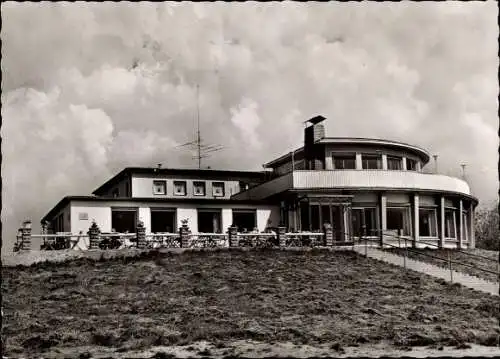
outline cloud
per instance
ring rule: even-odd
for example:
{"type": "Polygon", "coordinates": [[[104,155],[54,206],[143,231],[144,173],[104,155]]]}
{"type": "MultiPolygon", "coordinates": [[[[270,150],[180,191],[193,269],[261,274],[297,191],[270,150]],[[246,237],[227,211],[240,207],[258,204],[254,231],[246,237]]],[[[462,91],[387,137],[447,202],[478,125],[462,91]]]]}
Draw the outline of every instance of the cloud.
{"type": "Polygon", "coordinates": [[[496,197],[497,187],[498,31],[496,2],[466,3],[268,3],[225,4],[125,3],[2,3],[2,65],[3,209],[4,237],[11,240],[19,223],[27,217],[36,222],[62,197],[69,194],[87,194],[123,167],[133,165],[195,166],[190,150],[176,147],[195,138],[196,126],[196,86],[200,84],[200,113],[203,142],[227,147],[202,163],[213,168],[260,169],[261,164],[302,145],[302,121],[321,113],[328,118],[326,129],[329,136],[379,137],[414,143],[439,154],[440,169],[460,176],[460,163],[467,162],[467,175],[478,198],[484,202],[496,197]]]}

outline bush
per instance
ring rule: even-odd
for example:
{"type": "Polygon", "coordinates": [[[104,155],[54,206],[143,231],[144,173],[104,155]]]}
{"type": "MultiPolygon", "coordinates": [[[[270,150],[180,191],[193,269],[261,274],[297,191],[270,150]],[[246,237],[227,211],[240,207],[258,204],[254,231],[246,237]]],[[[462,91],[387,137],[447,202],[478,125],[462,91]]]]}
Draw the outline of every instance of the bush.
{"type": "Polygon", "coordinates": [[[499,212],[499,203],[497,202],[494,206],[476,211],[475,222],[475,227],[476,247],[489,250],[499,250],[500,231],[499,212]]]}

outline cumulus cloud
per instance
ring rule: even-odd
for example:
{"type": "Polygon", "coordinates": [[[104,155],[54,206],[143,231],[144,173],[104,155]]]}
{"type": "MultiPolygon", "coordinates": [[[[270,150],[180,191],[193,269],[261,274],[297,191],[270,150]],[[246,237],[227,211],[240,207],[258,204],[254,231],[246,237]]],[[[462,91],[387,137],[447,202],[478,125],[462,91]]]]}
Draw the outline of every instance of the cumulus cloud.
{"type": "Polygon", "coordinates": [[[203,142],[227,146],[203,163],[214,168],[259,169],[261,164],[302,144],[302,121],[319,114],[327,116],[327,135],[379,137],[414,143],[439,154],[439,167],[443,172],[460,175],[460,163],[467,163],[467,174],[476,195],[484,202],[497,197],[498,104],[497,7],[494,1],[485,2],[403,3],[202,3],[140,3],[2,3],[2,63],[3,237],[10,241],[20,221],[29,217],[36,223],[63,195],[88,193],[125,166],[195,166],[191,152],[176,146],[194,139],[196,128],[196,86],[200,86],[199,104],[203,142]]]}

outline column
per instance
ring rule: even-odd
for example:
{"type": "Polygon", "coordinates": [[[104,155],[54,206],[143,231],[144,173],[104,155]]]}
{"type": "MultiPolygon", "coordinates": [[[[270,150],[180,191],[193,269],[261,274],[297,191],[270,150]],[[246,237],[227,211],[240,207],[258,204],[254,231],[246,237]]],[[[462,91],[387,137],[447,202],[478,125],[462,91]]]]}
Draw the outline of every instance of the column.
{"type": "Polygon", "coordinates": [[[281,226],[277,228],[277,232],[278,242],[280,247],[285,247],[286,245],[286,228],[282,226],[281,226]]]}
{"type": "Polygon", "coordinates": [[[421,170],[421,163],[420,161],[416,161],[416,171],[420,172],[421,170]]]}
{"type": "Polygon", "coordinates": [[[89,240],[89,249],[93,250],[95,249],[99,249],[100,234],[100,230],[95,221],[93,221],[90,227],[88,232],[89,240]]]}
{"type": "Polygon", "coordinates": [[[382,154],[382,168],[383,170],[387,170],[388,166],[387,168],[387,156],[386,154],[382,154]]]}
{"type": "Polygon", "coordinates": [[[381,214],[380,216],[381,220],[381,224],[379,236],[380,236],[380,244],[382,247],[383,243],[384,234],[387,230],[387,198],[385,194],[381,194],[380,197],[380,210],[381,214]]]}
{"type": "Polygon", "coordinates": [[[402,157],[402,170],[406,170],[405,171],[407,170],[407,166],[406,157],[402,157]]]}
{"type": "Polygon", "coordinates": [[[419,242],[419,195],[415,193],[414,197],[414,201],[413,205],[414,209],[414,222],[413,220],[414,225],[413,232],[414,232],[413,245],[414,249],[417,245],[418,240],[419,242]]]}
{"type": "Polygon", "coordinates": [[[324,232],[325,244],[328,248],[329,247],[333,246],[333,230],[332,225],[327,223],[328,224],[324,224],[323,229],[324,227],[324,232]]]}
{"type": "Polygon", "coordinates": [[[190,243],[191,232],[187,224],[187,220],[183,220],[182,222],[182,226],[179,229],[180,238],[181,242],[181,248],[188,248],[190,243]]]}
{"type": "Polygon", "coordinates": [[[356,168],[357,170],[361,170],[362,168],[362,157],[361,153],[356,153],[356,168]]]}
{"type": "Polygon", "coordinates": [[[444,196],[440,196],[440,204],[439,208],[440,212],[440,221],[439,240],[439,248],[444,248],[445,238],[445,200],[444,196]]]}
{"type": "Polygon", "coordinates": [[[325,160],[325,170],[333,170],[333,160],[331,152],[330,153],[326,153],[325,160]]]}
{"type": "Polygon", "coordinates": [[[27,250],[27,251],[31,250],[31,238],[32,224],[30,220],[26,220],[28,221],[23,222],[22,233],[22,237],[21,250],[27,250]]]}
{"type": "Polygon", "coordinates": [[[465,223],[463,223],[463,202],[461,198],[459,201],[459,233],[457,245],[457,248],[460,249],[462,248],[462,243],[464,235],[464,227],[465,223]]]}
{"type": "Polygon", "coordinates": [[[474,214],[474,206],[472,200],[470,203],[469,219],[470,225],[469,237],[470,235],[469,242],[469,248],[475,248],[475,238],[474,223],[474,219],[475,215],[474,214]]]}
{"type": "Polygon", "coordinates": [[[141,221],[139,221],[137,225],[136,232],[136,239],[137,243],[136,243],[138,248],[145,248],[146,246],[146,228],[143,222],[141,221]]]}
{"type": "Polygon", "coordinates": [[[238,247],[239,243],[237,229],[237,227],[233,225],[228,228],[229,246],[232,247],[238,247]]]}

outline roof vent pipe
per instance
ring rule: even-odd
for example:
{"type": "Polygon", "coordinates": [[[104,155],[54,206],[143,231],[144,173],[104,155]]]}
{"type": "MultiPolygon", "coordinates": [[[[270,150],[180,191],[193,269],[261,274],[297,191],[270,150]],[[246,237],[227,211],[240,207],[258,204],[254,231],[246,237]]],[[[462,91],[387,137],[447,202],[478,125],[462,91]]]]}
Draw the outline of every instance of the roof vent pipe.
{"type": "Polygon", "coordinates": [[[433,155],[434,160],[435,164],[435,168],[434,170],[436,175],[438,172],[438,155],[433,155]]]}

